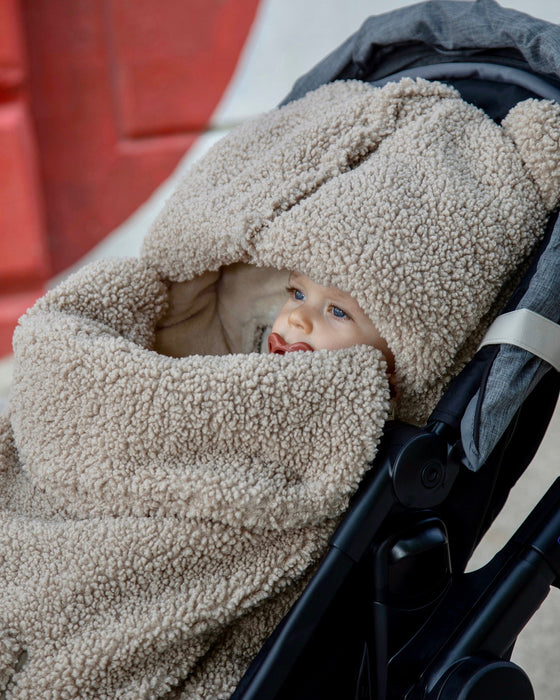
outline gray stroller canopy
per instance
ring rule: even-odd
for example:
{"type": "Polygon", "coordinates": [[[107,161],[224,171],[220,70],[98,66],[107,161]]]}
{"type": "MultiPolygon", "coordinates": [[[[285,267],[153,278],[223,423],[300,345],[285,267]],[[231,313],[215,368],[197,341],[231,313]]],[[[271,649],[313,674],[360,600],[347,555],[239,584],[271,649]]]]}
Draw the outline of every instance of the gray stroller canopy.
{"type": "MultiPolygon", "coordinates": [[[[403,70],[409,76],[443,79],[441,64],[456,64],[448,67],[450,76],[462,74],[466,69],[463,64],[494,64],[492,76],[506,82],[513,75],[508,68],[529,71],[524,80],[550,94],[540,96],[557,99],[560,94],[560,27],[517,11],[503,8],[494,0],[479,0],[459,3],[455,0],[433,0],[368,18],[359,30],[312,69],[298,79],[285,102],[298,98],[325,83],[336,79],[353,78],[374,82],[398,78],[403,70]],[[543,76],[553,83],[540,79],[535,73],[543,76]]],[[[473,75],[477,68],[471,66],[473,75]]]]}

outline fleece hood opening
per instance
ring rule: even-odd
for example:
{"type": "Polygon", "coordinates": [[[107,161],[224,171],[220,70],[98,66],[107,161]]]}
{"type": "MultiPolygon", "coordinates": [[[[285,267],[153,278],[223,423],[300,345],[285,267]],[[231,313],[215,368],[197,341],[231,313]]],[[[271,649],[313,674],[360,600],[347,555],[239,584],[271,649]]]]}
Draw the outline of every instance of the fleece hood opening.
{"type": "Polygon", "coordinates": [[[167,310],[156,323],[154,349],[158,353],[172,357],[184,357],[192,355],[219,355],[258,352],[266,352],[268,333],[285,299],[289,272],[268,268],[261,268],[245,263],[236,263],[222,267],[215,271],[207,271],[187,281],[168,282],[167,310]]]}

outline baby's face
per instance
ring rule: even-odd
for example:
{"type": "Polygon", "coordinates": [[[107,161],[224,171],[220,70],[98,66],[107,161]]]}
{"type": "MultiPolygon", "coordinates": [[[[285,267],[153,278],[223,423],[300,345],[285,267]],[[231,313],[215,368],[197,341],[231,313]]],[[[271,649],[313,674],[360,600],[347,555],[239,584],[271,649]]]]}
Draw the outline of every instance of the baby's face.
{"type": "MultiPolygon", "coordinates": [[[[282,308],[272,327],[272,332],[280,335],[287,346],[302,342],[308,346],[294,349],[340,349],[362,344],[373,346],[382,351],[391,369],[393,362],[392,354],[376,327],[361,309],[356,301],[351,295],[336,288],[319,285],[300,273],[292,273],[289,278],[288,299],[282,308]]],[[[275,342],[271,342],[271,349],[274,353],[275,342]]]]}

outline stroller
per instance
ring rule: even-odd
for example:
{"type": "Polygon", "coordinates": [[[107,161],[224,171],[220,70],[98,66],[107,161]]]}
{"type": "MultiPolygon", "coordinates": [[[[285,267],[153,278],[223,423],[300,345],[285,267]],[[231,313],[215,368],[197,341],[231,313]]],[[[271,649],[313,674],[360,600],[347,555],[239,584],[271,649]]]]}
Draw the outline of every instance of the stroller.
{"type": "MultiPolygon", "coordinates": [[[[560,223],[553,214],[544,239],[523,278],[472,361],[453,382],[423,429],[394,421],[388,425],[379,454],[331,542],[329,552],[303,594],[261,650],[231,700],[322,698],[434,700],[529,700],[535,695],[526,672],[509,660],[517,637],[554,585],[560,588],[560,480],[556,481],[502,550],[480,569],[465,574],[470,557],[534,455],[550,421],[560,389],[560,292],[556,258],[560,245],[560,223]]],[[[498,123],[517,101],[536,96],[560,102],[560,55],[553,50],[560,44],[560,28],[501,7],[493,0],[462,3],[434,0],[368,19],[359,31],[296,83],[286,103],[334,79],[357,78],[380,86],[408,75],[452,83],[466,100],[484,109],[498,123]]]]}

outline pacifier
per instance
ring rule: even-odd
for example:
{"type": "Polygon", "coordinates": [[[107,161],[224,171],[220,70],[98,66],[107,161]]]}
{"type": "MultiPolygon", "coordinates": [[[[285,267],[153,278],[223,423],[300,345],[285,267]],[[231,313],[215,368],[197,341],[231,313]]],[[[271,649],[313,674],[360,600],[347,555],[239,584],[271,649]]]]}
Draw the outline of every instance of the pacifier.
{"type": "Polygon", "coordinates": [[[268,339],[268,347],[269,353],[283,355],[289,352],[302,351],[313,351],[313,348],[308,344],[304,342],[298,342],[291,344],[287,344],[279,334],[275,333],[271,333],[268,339]]]}

